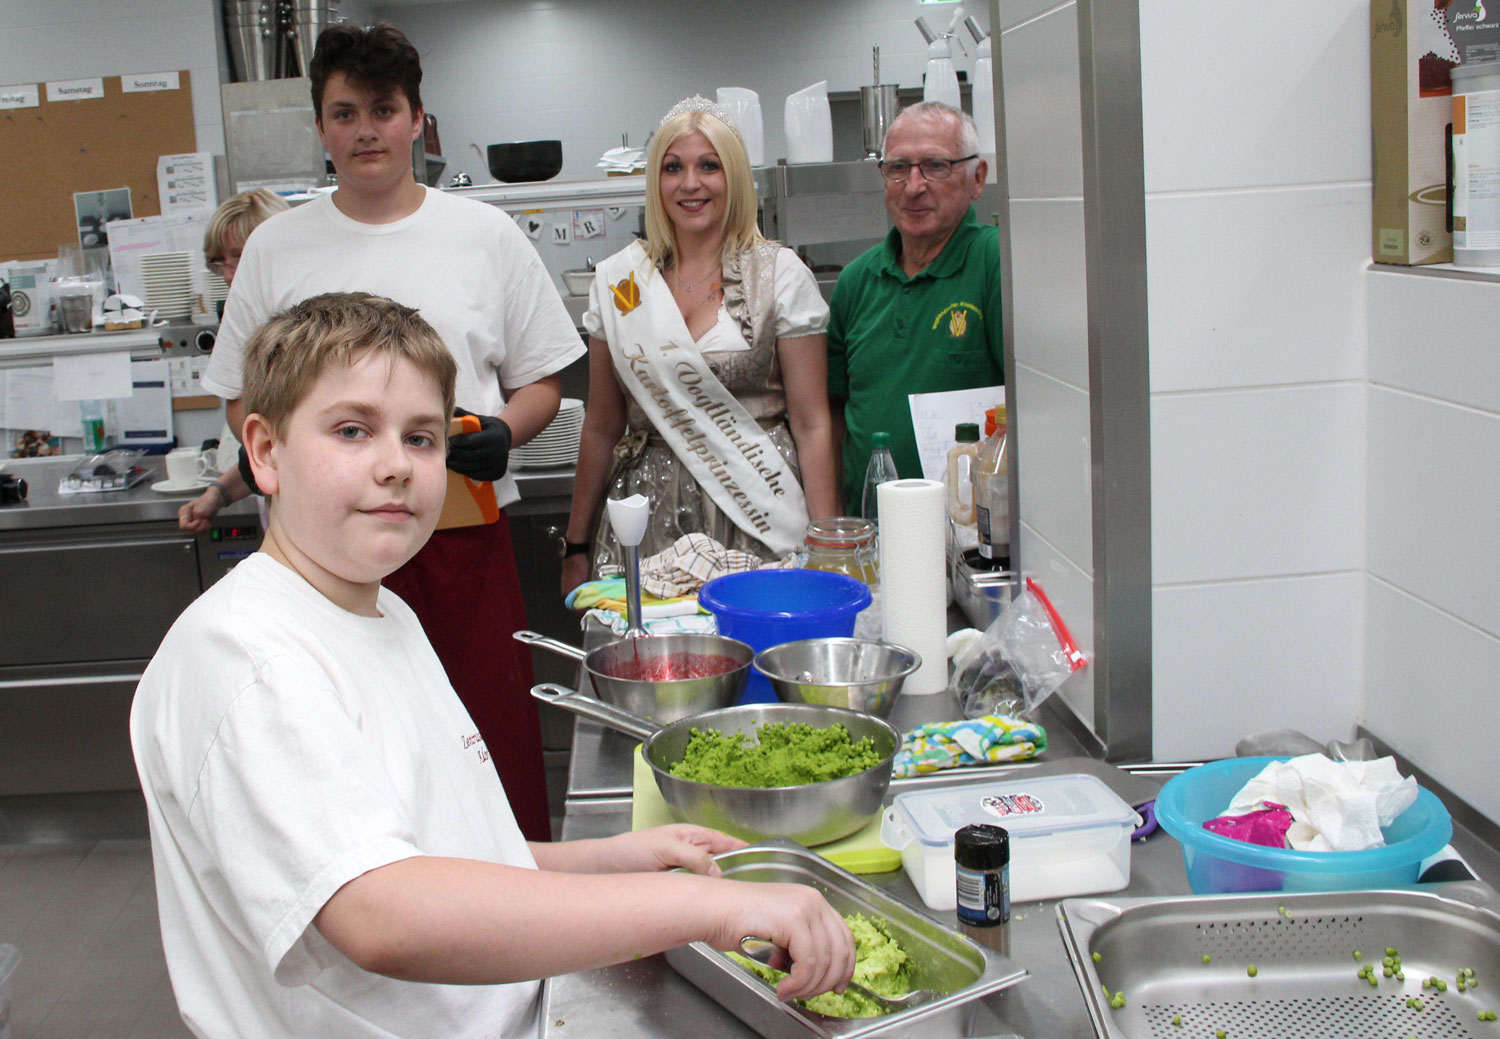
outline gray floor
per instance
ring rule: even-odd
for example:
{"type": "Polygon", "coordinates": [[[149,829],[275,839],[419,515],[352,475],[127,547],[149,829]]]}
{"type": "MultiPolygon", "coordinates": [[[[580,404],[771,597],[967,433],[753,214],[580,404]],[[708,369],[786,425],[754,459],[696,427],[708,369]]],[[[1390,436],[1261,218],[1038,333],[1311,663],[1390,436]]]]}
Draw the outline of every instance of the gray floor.
{"type": "Polygon", "coordinates": [[[139,793],[0,798],[0,942],[17,946],[23,960],[10,981],[13,1003],[11,1026],[13,1039],[185,1039],[191,1035],[180,1019],[169,983],[160,941],[145,815],[139,793]]]}
{"type": "MultiPolygon", "coordinates": [[[[99,794],[0,797],[0,944],[16,945],[23,959],[10,981],[13,1002],[10,1039],[191,1039],[177,1012],[161,946],[145,810],[139,791],[99,794]]],[[[554,834],[560,830],[561,818],[554,819],[554,834]]]]}

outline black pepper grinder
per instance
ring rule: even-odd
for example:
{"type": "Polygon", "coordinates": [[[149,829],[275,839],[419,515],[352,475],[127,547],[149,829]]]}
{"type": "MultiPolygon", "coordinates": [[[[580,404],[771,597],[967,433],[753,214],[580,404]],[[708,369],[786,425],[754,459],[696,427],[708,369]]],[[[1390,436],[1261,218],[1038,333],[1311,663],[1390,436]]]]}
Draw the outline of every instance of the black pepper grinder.
{"type": "Polygon", "coordinates": [[[1009,879],[1009,834],[1003,827],[986,824],[967,825],[955,833],[954,848],[958,922],[963,933],[1002,955],[1009,955],[1010,888],[1009,879]]]}

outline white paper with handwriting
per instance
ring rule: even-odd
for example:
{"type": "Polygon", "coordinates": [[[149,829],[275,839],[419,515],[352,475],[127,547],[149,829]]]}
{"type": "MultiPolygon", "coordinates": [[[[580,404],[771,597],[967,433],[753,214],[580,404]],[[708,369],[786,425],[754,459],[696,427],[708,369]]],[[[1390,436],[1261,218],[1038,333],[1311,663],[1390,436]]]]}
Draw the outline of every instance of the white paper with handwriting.
{"type": "Polygon", "coordinates": [[[992,386],[981,388],[907,395],[924,479],[941,480],[945,478],[947,450],[954,444],[955,427],[958,423],[972,422],[977,424],[983,437],[986,410],[1004,402],[1004,386],[992,386]]]}

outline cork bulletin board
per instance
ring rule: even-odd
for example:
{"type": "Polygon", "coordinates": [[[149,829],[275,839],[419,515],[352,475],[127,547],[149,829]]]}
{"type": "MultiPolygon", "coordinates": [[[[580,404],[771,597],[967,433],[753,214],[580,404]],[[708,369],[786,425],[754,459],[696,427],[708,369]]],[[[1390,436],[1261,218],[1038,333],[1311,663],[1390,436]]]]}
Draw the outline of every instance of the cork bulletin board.
{"type": "Polygon", "coordinates": [[[48,101],[45,84],[39,84],[39,106],[0,110],[0,187],[0,259],[39,259],[57,256],[59,245],[78,242],[73,193],[129,187],[134,217],[159,215],[156,167],[158,156],[196,151],[196,136],[188,71],[179,71],[179,88],[125,93],[119,77],[105,77],[103,98],[48,101]]]}

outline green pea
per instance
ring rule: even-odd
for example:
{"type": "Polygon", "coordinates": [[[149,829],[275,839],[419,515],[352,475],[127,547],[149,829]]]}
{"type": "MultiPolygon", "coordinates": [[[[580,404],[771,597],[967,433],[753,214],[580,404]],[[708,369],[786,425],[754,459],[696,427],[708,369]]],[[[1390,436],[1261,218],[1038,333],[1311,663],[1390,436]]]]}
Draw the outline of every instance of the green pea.
{"type": "Polygon", "coordinates": [[[1178,1027],[1181,1027],[1181,1019],[1180,1014],[1175,1014],[1171,1021],[1171,1024],[1178,1027]]]}
{"type": "Polygon", "coordinates": [[[1252,964],[1247,967],[1247,974],[1251,977],[1256,977],[1258,973],[1258,968],[1256,964],[1252,964]]]}
{"type": "Polygon", "coordinates": [[[1223,1029],[1217,1029],[1215,1033],[1216,1039],[1226,1039],[1227,1032],[1223,1029]]]}
{"type": "Polygon", "coordinates": [[[1387,946],[1384,953],[1388,956],[1395,956],[1397,953],[1397,949],[1391,946],[1387,946]]]}
{"type": "Polygon", "coordinates": [[[1439,992],[1446,992],[1448,987],[1446,981],[1439,979],[1435,982],[1436,987],[1439,992]]]}
{"type": "Polygon", "coordinates": [[[1364,957],[1360,950],[1354,950],[1353,955],[1354,960],[1360,960],[1364,957]]]}
{"type": "Polygon", "coordinates": [[[1383,968],[1382,974],[1386,978],[1392,978],[1394,973],[1391,967],[1387,966],[1383,968]]]}
{"type": "Polygon", "coordinates": [[[1102,958],[1101,953],[1097,952],[1092,953],[1092,960],[1095,964],[1101,962],[1102,958]]]}
{"type": "Polygon", "coordinates": [[[1211,958],[1210,954],[1204,953],[1201,958],[1202,963],[1206,964],[1210,963],[1211,958]]]}

